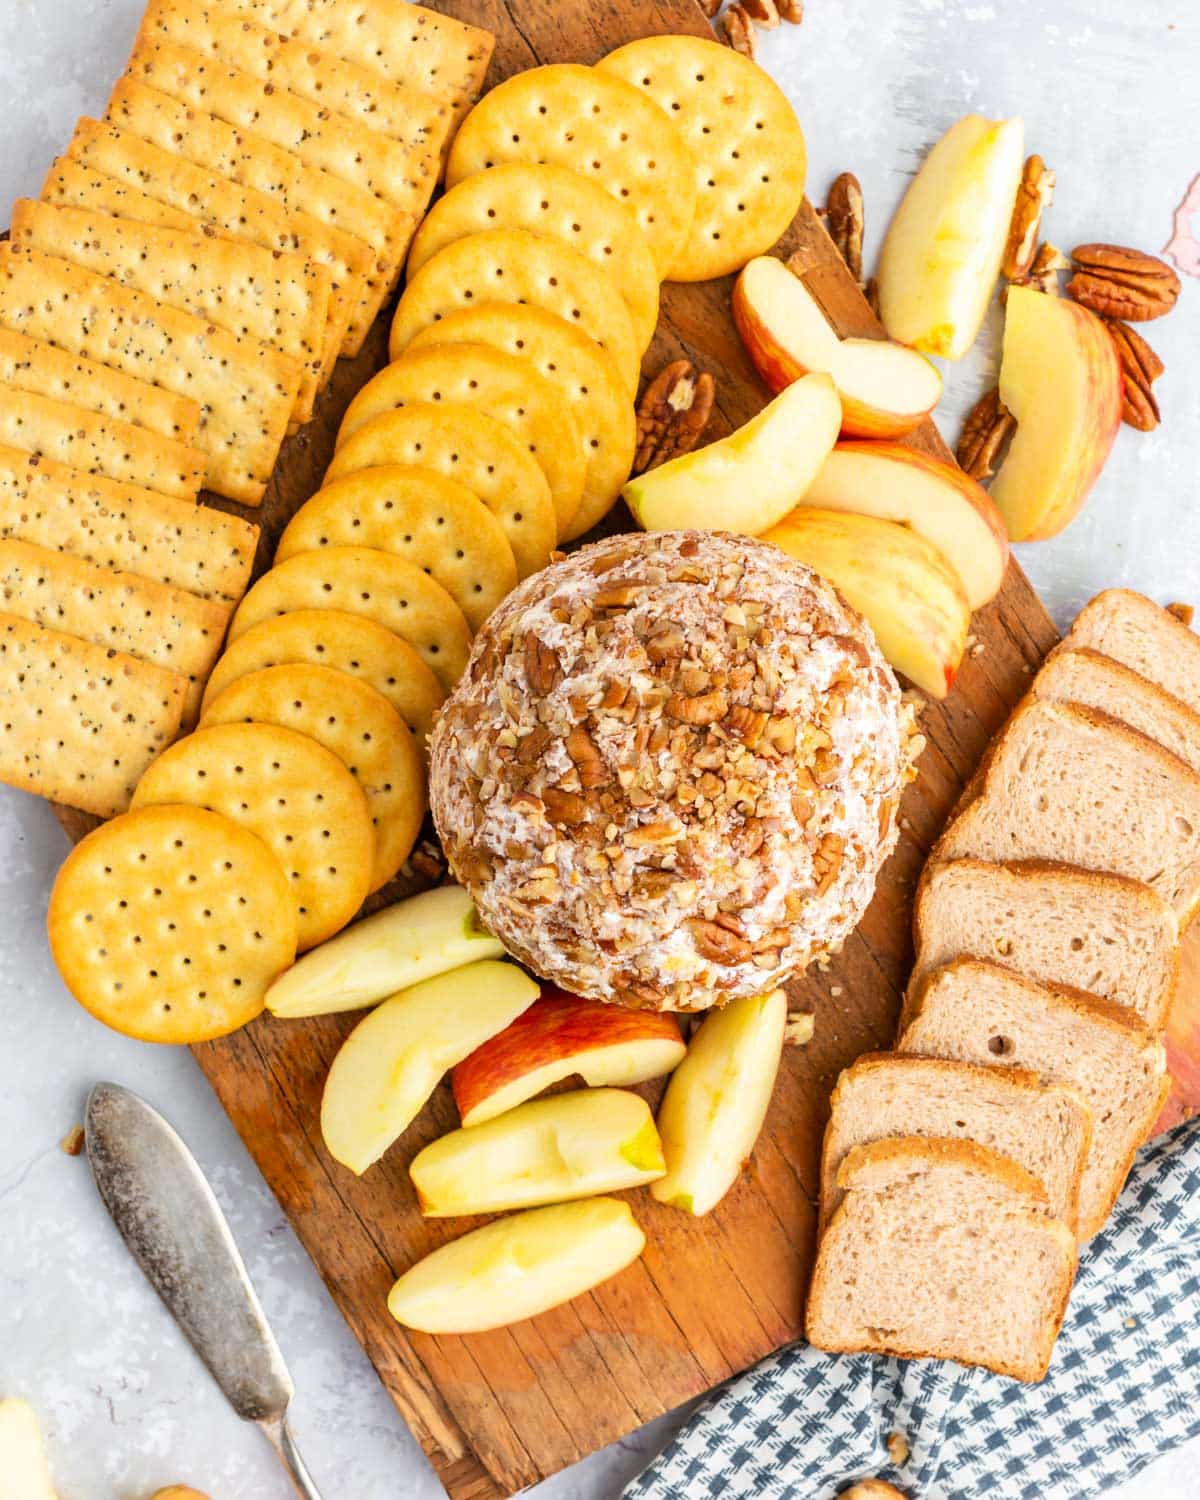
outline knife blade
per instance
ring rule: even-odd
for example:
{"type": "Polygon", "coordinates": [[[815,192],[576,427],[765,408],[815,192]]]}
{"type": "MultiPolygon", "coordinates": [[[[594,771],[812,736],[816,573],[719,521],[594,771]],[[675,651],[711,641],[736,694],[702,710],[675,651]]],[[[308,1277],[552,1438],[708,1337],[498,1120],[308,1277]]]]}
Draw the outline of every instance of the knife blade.
{"type": "Polygon", "coordinates": [[[119,1085],[101,1082],[90,1091],[85,1114],[86,1149],[97,1189],[120,1235],[238,1415],[261,1426],[304,1500],[321,1499],[299,1456],[285,1419],[294,1386],[220,1206],[191,1152],[170,1124],[140,1096],[119,1085]]]}

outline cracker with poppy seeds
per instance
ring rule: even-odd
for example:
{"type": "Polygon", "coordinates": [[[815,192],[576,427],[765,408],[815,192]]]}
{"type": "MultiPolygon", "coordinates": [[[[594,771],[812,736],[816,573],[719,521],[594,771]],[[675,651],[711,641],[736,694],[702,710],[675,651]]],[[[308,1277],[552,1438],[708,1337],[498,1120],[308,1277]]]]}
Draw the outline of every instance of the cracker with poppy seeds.
{"type": "Polygon", "coordinates": [[[334,481],[313,495],[292,518],[276,546],[276,564],[300,552],[318,551],[328,546],[362,546],[392,552],[412,562],[439,582],[456,601],[474,632],[517,583],[516,563],[500,523],[471,490],[433,470],[397,465],[361,470],[334,481]]]}
{"type": "Polygon", "coordinates": [[[42,455],[86,473],[102,475],[188,501],[195,501],[205,477],[205,455],[200,451],[120,419],[108,417],[80,405],[9,386],[0,386],[0,444],[35,455],[42,455]]]}
{"type": "Polygon", "coordinates": [[[231,642],[261,620],[296,609],[327,608],[365,616],[404,638],[414,647],[448,692],[459,679],[470,655],[471,634],[461,610],[444,588],[416,565],[397,555],[371,547],[328,547],[319,551],[299,553],[271,569],[249,590],[229,625],[231,642]]]}
{"type": "Polygon", "coordinates": [[[0,325],[46,341],[199,402],[203,415],[195,445],[206,454],[206,485],[217,493],[253,505],[261,500],[294,407],[300,372],[295,362],[265,346],[241,341],[205,320],[163,305],[153,298],[40,251],[20,250],[9,243],[0,245],[0,325]]]}
{"type": "Polygon", "coordinates": [[[374,858],[374,836],[365,797],[357,782],[338,757],[305,734],[273,724],[241,723],[205,726],[175,743],[148,768],[132,798],[135,809],[156,805],[203,807],[228,818],[264,843],[286,875],[286,890],[280,905],[280,918],[295,916],[298,948],[305,951],[347,925],[368,893],[374,858]]]}
{"type": "Polygon", "coordinates": [[[201,727],[242,722],[277,725],[309,736],[337,756],[352,774],[365,795],[374,833],[375,851],[370,884],[372,891],[381,887],[397,873],[415,843],[428,805],[424,758],[416,740],[391,703],[366,682],[328,666],[305,663],[292,663],[269,667],[238,678],[206,705],[201,727]]]}
{"type": "Polygon", "coordinates": [[[177,734],[188,682],[180,674],[9,614],[0,613],[0,781],[103,818],[125,811],[140,775],[177,734]]]}
{"type": "Polygon", "coordinates": [[[58,873],[49,903],[48,932],[52,955],[67,987],[83,1007],[108,1026],[141,1040],[169,1043],[197,1043],[232,1032],[261,1012],[269,983],[293,961],[296,950],[296,927],[283,869],[264,843],[237,823],[199,807],[142,807],[103,824],[75,846],[58,873]]]}
{"type": "Polygon", "coordinates": [[[471,489],[497,518],[512,549],[519,575],[524,577],[545,565],[557,539],[557,518],[547,479],[536,461],[504,424],[472,408],[451,409],[432,403],[415,403],[377,416],[341,445],[325,474],[324,485],[359,470],[388,465],[409,465],[430,469],[454,479],[471,489]]]}
{"type": "Polygon", "coordinates": [[[188,683],[182,722],[185,727],[194,722],[205,680],[220,647],[229,615],[228,606],[125,572],[113,572],[78,557],[12,539],[0,541],[0,610],[113,650],[121,651],[186,677],[188,683]]]}
{"type": "Polygon", "coordinates": [[[0,536],[75,555],[98,567],[126,572],[230,606],[239,602],[249,582],[259,530],[241,518],[216,509],[96,475],[0,445],[0,536]]]}
{"type": "Polygon", "coordinates": [[[298,609],[260,621],[227,645],[210,674],[201,710],[239,678],[267,667],[297,662],[328,666],[365,681],[393,705],[425,753],[435,713],[446,695],[437,678],[409,643],[390,630],[365,617],[331,609],[298,609]]]}
{"type": "Polygon", "coordinates": [[[476,409],[506,425],[538,462],[546,477],[555,507],[559,537],[568,529],[581,500],[587,460],[574,416],[555,386],[523,360],[487,345],[470,346],[433,344],[419,351],[408,351],[376,374],[349,404],[339,431],[339,443],[351,436],[374,415],[418,402],[476,409]]]}

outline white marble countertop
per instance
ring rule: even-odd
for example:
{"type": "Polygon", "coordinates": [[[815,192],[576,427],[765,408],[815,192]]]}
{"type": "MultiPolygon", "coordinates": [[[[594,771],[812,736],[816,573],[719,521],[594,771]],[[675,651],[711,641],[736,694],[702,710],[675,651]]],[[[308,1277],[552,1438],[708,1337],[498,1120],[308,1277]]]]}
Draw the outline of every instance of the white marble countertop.
{"type": "MultiPolygon", "coordinates": [[[[57,1149],[96,1078],[129,1084],[165,1111],[193,1147],[224,1205],[296,1378],[295,1432],[327,1500],[431,1500],[442,1493],[187,1051],[144,1047],[104,1030],[69,1000],[47,956],[43,923],[48,891],[67,844],[45,804],[0,787],[0,1395],[27,1396],[46,1427],[63,1500],[135,1500],[172,1481],[189,1481],[219,1500],[281,1500],[292,1493],[258,1434],[235,1419],[128,1257],[101,1209],[85,1163],[57,1149]]],[[[1058,170],[1058,192],[1046,233],[1064,247],[1096,237],[1159,251],[1170,236],[1172,211],[1200,166],[1192,79],[1200,68],[1200,13],[1192,0],[809,0],[805,24],[764,37],[760,55],[793,98],[809,138],[811,196],[818,200],[835,172],[853,168],[865,186],[869,261],[890,211],[923,149],[962,112],[1024,115],[1028,142],[1058,170]]],[[[1164,600],[1200,597],[1200,515],[1195,476],[1200,448],[1200,288],[1189,282],[1177,313],[1147,331],[1168,369],[1159,386],[1165,423],[1150,436],[1125,430],[1083,516],[1058,540],[1021,549],[1021,560],[1061,624],[1099,587],[1128,583],[1164,600]]],[[[99,114],[134,32],[142,0],[0,0],[0,88],[8,101],[0,161],[0,200],[37,192],[47,165],[81,113],[99,114]]],[[[669,1429],[669,1419],[536,1490],[546,1500],[597,1500],[614,1495],[669,1429]]],[[[1157,1463],[1124,1491],[1125,1500],[1184,1500],[1197,1494],[1200,1442],[1157,1463]]],[[[940,420],[949,438],[994,369],[995,326],[973,357],[951,372],[940,420]]]]}

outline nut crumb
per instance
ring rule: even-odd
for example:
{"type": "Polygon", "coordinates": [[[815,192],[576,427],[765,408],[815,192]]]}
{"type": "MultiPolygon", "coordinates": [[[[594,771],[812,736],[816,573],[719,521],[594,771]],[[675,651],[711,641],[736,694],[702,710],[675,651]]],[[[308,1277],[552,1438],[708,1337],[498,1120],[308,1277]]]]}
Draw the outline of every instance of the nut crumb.
{"type": "Polygon", "coordinates": [[[910,1453],[909,1444],[904,1434],[898,1431],[894,1431],[887,1437],[887,1449],[892,1463],[897,1467],[902,1467],[908,1460],[910,1453]]]}
{"type": "Polygon", "coordinates": [[[64,1136],[59,1144],[59,1148],[66,1156],[77,1157],[83,1153],[85,1144],[85,1134],[82,1126],[75,1124],[64,1136]]]}
{"type": "Polygon", "coordinates": [[[812,1039],[815,1029],[815,1015],[807,1012],[797,1012],[788,1014],[784,1036],[784,1044],[790,1046],[806,1046],[812,1039]]]}
{"type": "Polygon", "coordinates": [[[1166,606],[1167,611],[1186,626],[1190,627],[1194,617],[1194,608],[1191,604],[1180,602],[1173,602],[1166,606]]]}

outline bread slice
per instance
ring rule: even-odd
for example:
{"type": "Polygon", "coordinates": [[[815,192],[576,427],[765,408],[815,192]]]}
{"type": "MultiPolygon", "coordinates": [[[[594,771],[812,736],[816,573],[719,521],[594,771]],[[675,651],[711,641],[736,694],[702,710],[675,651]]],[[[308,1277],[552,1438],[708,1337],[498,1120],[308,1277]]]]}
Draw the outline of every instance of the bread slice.
{"type": "Polygon", "coordinates": [[[926,973],[960,956],[996,961],[1032,979],[1076,988],[1131,1008],[1153,1029],[1165,1024],[1177,980],[1179,931],[1174,912],[1153,889],[1138,880],[1046,861],[992,864],[970,858],[928,863],[918,886],[914,912],[915,961],[910,996],[926,973]]]}
{"type": "Polygon", "coordinates": [[[1081,610],[1063,644],[1072,649],[1088,647],[1123,664],[1182,701],[1196,712],[1200,712],[1200,637],[1176,617],[1141,594],[1123,589],[1111,589],[1098,594],[1081,610]]]}
{"type": "Polygon", "coordinates": [[[943,860],[971,857],[992,862],[1028,859],[1056,859],[1087,869],[1104,871],[1146,881],[1173,907],[1182,927],[1200,904],[1200,775],[1147,737],[1097,709],[1033,699],[1022,704],[992,747],[963,805],[935,847],[933,858],[943,860]]]}
{"type": "Polygon", "coordinates": [[[866,1054],[841,1074],[832,1096],[832,1113],[824,1138],[821,1172],[821,1223],[827,1223],[844,1197],[836,1178],[843,1160],[856,1146],[899,1135],[969,1140],[1003,1154],[1031,1173],[1046,1191],[1046,1211],[1075,1229],[1081,1180],[1091,1136],[1091,1110],[1083,1096],[1072,1088],[1044,1083],[1036,1074],[1017,1069],[1001,1069],[931,1057],[890,1054],[866,1054]]]}
{"type": "Polygon", "coordinates": [[[1186,762],[1194,770],[1200,771],[1200,715],[1181,700],[1136,671],[1090,648],[1068,649],[1059,646],[1047,658],[1033,682],[1032,696],[1050,701],[1071,702],[1098,709],[1136,729],[1186,762]]]}
{"type": "Polygon", "coordinates": [[[1093,1132],[1080,1190],[1078,1228],[1081,1239],[1094,1234],[1104,1223],[1124,1183],[1137,1148],[1146,1137],[1164,1101],[1169,1083],[1164,1046],[1139,1017],[1122,1006],[1063,987],[1042,985],[998,965],[961,958],[928,974],[916,991],[914,1015],[897,1042],[898,1052],[1024,1069],[1079,1090],[1093,1110],[1093,1132]]]}
{"type": "Polygon", "coordinates": [[[832,1352],[878,1352],[906,1358],[947,1358],[1026,1381],[1039,1381],[1045,1374],[1070,1293],[1076,1262],[1075,1239],[1066,1225],[1045,1213],[1045,1193],[1035,1178],[1008,1158],[973,1142],[902,1137],[854,1147],[839,1167],[838,1184],[845,1196],[820,1242],[806,1313],[808,1342],[832,1352]]]}

